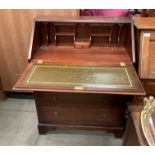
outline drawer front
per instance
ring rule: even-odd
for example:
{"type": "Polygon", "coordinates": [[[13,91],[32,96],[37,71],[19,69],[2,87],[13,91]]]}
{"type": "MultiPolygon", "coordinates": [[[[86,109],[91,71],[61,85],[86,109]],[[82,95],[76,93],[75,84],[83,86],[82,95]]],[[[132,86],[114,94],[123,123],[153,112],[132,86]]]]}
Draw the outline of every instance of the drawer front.
{"type": "MultiPolygon", "coordinates": [[[[114,96],[113,98],[108,95],[103,95],[102,97],[99,95],[94,95],[90,96],[89,94],[69,94],[71,95],[65,94],[48,94],[44,93],[43,95],[39,94],[35,95],[36,99],[36,103],[39,121],[41,123],[65,124],[84,125],[96,125],[111,126],[115,126],[122,125],[123,121],[124,121],[125,107],[125,103],[118,102],[118,98],[116,96],[115,99],[115,103],[114,100],[114,96]]],[[[122,102],[124,100],[123,96],[122,98],[122,102]]],[[[119,99],[120,101],[120,96],[119,99]]]]}
{"type": "Polygon", "coordinates": [[[40,92],[35,92],[34,94],[36,103],[40,106],[51,106],[55,105],[59,103],[59,105],[63,104],[67,104],[71,106],[74,106],[74,104],[83,104],[87,106],[89,106],[91,103],[93,107],[94,106],[98,103],[101,103],[101,107],[104,103],[104,106],[114,106],[122,108],[124,108],[125,105],[128,99],[129,99],[128,96],[118,95],[113,95],[107,94],[109,95],[103,94],[97,94],[73,93],[58,93],[40,92]]]}
{"type": "Polygon", "coordinates": [[[96,125],[111,126],[115,126],[122,125],[124,119],[123,114],[124,116],[124,112],[120,110],[113,109],[109,109],[101,108],[103,109],[95,108],[97,109],[92,108],[88,107],[90,108],[83,107],[81,108],[74,106],[76,107],[69,107],[65,105],[65,107],[40,107],[39,110],[39,121],[40,123],[44,123],[63,124],[85,125],[96,125]]]}

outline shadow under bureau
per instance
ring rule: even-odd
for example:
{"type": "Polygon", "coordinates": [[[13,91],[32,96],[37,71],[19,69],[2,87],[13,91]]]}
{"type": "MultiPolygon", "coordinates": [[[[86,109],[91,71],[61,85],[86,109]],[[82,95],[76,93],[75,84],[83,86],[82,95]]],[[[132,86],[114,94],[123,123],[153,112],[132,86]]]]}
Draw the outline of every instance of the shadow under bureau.
{"type": "Polygon", "coordinates": [[[124,131],[126,107],[127,102],[132,102],[134,96],[141,95],[146,95],[133,66],[133,62],[135,61],[134,40],[134,32],[132,20],[127,18],[114,18],[92,17],[47,17],[38,17],[34,19],[30,44],[29,56],[28,57],[29,63],[19,78],[14,87],[14,90],[19,91],[33,91],[34,93],[38,117],[38,128],[40,134],[44,134],[48,131],[56,128],[69,129],[101,130],[114,133],[116,137],[120,137],[124,131]]]}

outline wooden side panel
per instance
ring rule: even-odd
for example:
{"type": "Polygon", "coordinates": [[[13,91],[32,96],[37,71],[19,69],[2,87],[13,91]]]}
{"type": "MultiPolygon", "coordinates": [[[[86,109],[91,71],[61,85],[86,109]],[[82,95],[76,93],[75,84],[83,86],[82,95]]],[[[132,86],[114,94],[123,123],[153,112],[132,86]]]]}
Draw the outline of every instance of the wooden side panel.
{"type": "Polygon", "coordinates": [[[149,69],[149,78],[154,79],[155,79],[155,31],[154,31],[152,32],[151,33],[150,40],[149,53],[150,57],[149,58],[149,64],[150,62],[149,69]]]}
{"type": "Polygon", "coordinates": [[[4,90],[9,91],[11,91],[14,84],[17,79],[21,73],[21,72],[27,64],[28,51],[29,47],[29,43],[32,26],[32,22],[33,18],[40,15],[59,16],[78,16],[79,11],[77,10],[66,9],[62,10],[55,9],[51,9],[49,10],[0,10],[0,17],[1,21],[0,28],[0,42],[1,40],[0,47],[0,66],[2,82],[4,87],[4,90]]]}
{"type": "Polygon", "coordinates": [[[138,102],[134,102],[134,105],[129,105],[128,110],[129,108],[129,116],[125,131],[123,142],[123,145],[128,146],[147,146],[147,143],[143,134],[143,132],[141,126],[140,119],[142,107],[142,101],[138,102]]]}
{"type": "Polygon", "coordinates": [[[141,79],[142,78],[148,78],[149,62],[149,49],[150,37],[150,33],[148,32],[141,32],[141,38],[140,53],[140,64],[139,62],[140,66],[139,71],[141,79]]]}
{"type": "Polygon", "coordinates": [[[126,127],[125,132],[123,139],[123,146],[139,146],[140,145],[138,139],[135,129],[132,118],[130,117],[132,116],[129,116],[126,127]]]}
{"type": "Polygon", "coordinates": [[[33,22],[33,25],[31,35],[30,43],[29,48],[28,58],[29,62],[30,60],[34,55],[39,48],[41,43],[41,37],[38,32],[39,32],[39,23],[37,23],[33,22]]]}
{"type": "Polygon", "coordinates": [[[135,43],[134,32],[134,28],[133,23],[129,25],[127,26],[129,27],[126,27],[128,31],[125,35],[126,35],[126,39],[125,46],[129,55],[132,62],[135,63],[136,62],[135,51],[135,43]]]}
{"type": "Polygon", "coordinates": [[[154,53],[155,49],[155,32],[153,31],[142,31],[141,33],[141,37],[140,54],[140,66],[139,70],[140,76],[142,79],[155,79],[155,51],[154,53]]]}

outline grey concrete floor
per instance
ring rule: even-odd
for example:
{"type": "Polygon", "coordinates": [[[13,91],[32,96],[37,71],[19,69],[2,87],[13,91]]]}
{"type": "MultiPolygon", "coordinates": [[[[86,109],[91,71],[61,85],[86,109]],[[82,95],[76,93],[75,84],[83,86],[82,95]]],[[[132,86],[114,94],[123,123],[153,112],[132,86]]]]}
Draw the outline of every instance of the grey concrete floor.
{"type": "Polygon", "coordinates": [[[58,130],[50,132],[49,132],[45,135],[40,135],[38,134],[37,125],[37,115],[34,100],[32,99],[23,99],[9,98],[4,102],[0,101],[0,145],[16,145],[43,146],[41,145],[48,146],[107,146],[109,145],[116,146],[122,145],[122,139],[118,139],[114,138],[113,134],[101,132],[81,131],[68,131],[58,130]]]}

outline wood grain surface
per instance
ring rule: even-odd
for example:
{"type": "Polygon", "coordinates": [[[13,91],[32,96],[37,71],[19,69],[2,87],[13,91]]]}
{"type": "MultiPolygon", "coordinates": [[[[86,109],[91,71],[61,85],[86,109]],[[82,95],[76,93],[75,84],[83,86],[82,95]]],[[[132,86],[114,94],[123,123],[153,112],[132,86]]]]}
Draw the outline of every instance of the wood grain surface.
{"type": "Polygon", "coordinates": [[[28,51],[29,45],[30,37],[32,26],[32,20],[37,16],[47,15],[50,16],[78,16],[79,11],[78,10],[68,9],[60,10],[56,9],[46,10],[28,10],[30,9],[24,10],[13,10],[9,9],[11,10],[0,10],[0,17],[1,21],[0,28],[0,66],[2,82],[5,91],[11,91],[14,84],[17,79],[27,64],[28,51]]]}
{"type": "Polygon", "coordinates": [[[133,18],[135,26],[139,29],[155,29],[155,18],[153,17],[146,17],[148,18],[144,17],[135,17],[133,18]]]}

